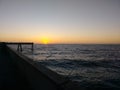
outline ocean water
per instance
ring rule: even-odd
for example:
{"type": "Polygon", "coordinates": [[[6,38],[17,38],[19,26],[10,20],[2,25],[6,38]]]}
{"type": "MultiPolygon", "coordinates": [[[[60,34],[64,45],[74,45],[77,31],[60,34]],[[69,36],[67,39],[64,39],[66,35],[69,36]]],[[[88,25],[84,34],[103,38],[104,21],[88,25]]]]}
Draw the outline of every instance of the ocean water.
{"type": "Polygon", "coordinates": [[[77,44],[59,45],[55,44],[49,45],[37,45],[37,43],[34,47],[34,51],[32,54],[29,46],[24,46],[24,49],[23,54],[24,54],[33,59],[36,63],[41,64],[50,69],[58,73],[59,74],[63,75],[68,78],[79,83],[82,87],[102,87],[107,88],[109,87],[117,89],[120,89],[120,45],[102,45],[104,44],[98,45],[93,45],[77,44]]]}

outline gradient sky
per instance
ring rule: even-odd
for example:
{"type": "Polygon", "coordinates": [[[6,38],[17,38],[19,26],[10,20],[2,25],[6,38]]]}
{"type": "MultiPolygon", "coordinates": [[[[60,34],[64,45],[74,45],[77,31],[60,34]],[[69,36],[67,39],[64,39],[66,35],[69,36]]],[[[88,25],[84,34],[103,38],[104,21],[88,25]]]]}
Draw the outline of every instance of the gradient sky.
{"type": "Polygon", "coordinates": [[[119,43],[120,45],[120,0],[0,0],[0,41],[11,41],[9,42],[16,41],[22,41],[20,42],[27,41],[32,41],[36,43],[78,43],[76,44],[83,43],[95,43],[99,44],[114,43],[112,44],[119,43]]]}

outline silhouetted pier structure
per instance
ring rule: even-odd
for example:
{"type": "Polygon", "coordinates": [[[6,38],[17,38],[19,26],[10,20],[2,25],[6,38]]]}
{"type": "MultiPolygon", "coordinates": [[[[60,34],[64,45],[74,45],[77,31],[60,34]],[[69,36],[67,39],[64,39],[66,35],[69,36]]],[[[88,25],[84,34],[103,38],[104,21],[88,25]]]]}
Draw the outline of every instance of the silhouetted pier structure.
{"type": "Polygon", "coordinates": [[[31,50],[33,51],[34,50],[33,45],[34,47],[34,43],[30,42],[7,42],[4,44],[11,45],[18,45],[17,50],[17,51],[21,51],[22,53],[23,50],[22,45],[31,45],[31,50]]]}
{"type": "Polygon", "coordinates": [[[7,89],[15,90],[80,90],[80,88],[77,88],[74,83],[70,80],[54,72],[40,64],[35,63],[33,60],[23,55],[22,53],[12,49],[6,45],[12,44],[16,44],[18,45],[23,44],[27,45],[30,44],[34,45],[31,43],[0,43],[0,90],[9,90],[7,89]]]}

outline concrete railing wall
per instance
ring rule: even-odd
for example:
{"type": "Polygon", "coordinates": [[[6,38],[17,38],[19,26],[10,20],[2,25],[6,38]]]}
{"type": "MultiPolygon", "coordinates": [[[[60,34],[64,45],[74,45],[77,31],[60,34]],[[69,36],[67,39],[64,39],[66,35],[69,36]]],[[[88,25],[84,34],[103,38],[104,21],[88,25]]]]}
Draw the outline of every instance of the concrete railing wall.
{"type": "Polygon", "coordinates": [[[12,62],[13,62],[16,68],[20,75],[26,79],[29,83],[31,88],[33,88],[35,90],[56,90],[60,89],[63,90],[62,86],[61,88],[60,85],[61,83],[65,82],[65,78],[63,76],[59,75],[56,73],[48,69],[41,65],[36,65],[36,63],[30,59],[18,52],[11,49],[12,48],[6,47],[7,52],[9,53],[11,58],[12,58],[12,62]]]}

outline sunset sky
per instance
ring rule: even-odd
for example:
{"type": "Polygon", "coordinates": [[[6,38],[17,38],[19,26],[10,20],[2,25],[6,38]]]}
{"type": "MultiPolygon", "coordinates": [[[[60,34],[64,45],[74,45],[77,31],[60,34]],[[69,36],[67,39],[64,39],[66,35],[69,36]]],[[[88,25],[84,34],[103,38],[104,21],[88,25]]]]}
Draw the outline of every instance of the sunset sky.
{"type": "Polygon", "coordinates": [[[5,42],[3,41],[10,42],[28,42],[43,43],[45,44],[50,43],[73,44],[87,44],[91,43],[98,44],[106,44],[110,43],[115,44],[120,44],[120,0],[0,0],[0,42],[5,42]]]}

